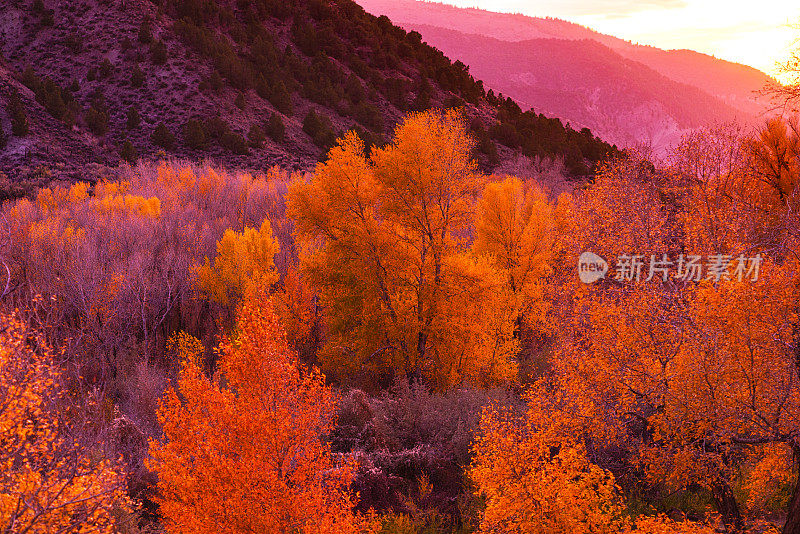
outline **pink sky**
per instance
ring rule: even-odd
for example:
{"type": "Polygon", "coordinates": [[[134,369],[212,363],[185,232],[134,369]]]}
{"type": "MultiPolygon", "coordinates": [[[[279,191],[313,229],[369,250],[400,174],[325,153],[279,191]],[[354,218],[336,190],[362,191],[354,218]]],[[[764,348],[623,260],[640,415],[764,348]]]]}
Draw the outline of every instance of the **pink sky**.
{"type": "Polygon", "coordinates": [[[800,24],[800,2],[796,0],[632,0],[439,0],[462,7],[476,7],[492,11],[521,13],[534,16],[548,16],[566,19],[621,38],[666,49],[688,48],[755,67],[775,76],[775,62],[784,60],[800,33],[793,25],[800,24]]]}

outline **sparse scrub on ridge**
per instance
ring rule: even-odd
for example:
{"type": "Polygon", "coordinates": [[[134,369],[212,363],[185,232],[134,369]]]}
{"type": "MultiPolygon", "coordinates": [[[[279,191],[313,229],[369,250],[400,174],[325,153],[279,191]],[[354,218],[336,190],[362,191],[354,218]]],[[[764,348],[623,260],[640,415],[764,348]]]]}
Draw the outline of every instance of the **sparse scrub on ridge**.
{"type": "MultiPolygon", "coordinates": [[[[349,0],[338,0],[324,7],[291,0],[281,8],[261,0],[216,3],[170,0],[146,10],[110,41],[95,31],[107,22],[126,21],[125,2],[111,3],[93,15],[99,17],[96,25],[51,32],[36,24],[24,26],[24,40],[34,43],[24,49],[12,39],[5,50],[11,72],[35,92],[37,102],[62,123],[61,132],[48,132],[52,127],[38,128],[27,142],[37,145],[49,133],[57,134],[54,146],[26,152],[32,166],[47,165],[58,177],[81,175],[69,154],[81,153],[102,163],[114,163],[115,149],[96,154],[97,139],[81,135],[80,126],[116,145],[140,126],[115,112],[135,107],[146,127],[144,135],[137,136],[136,147],[144,159],[169,155],[217,158],[222,165],[261,167],[264,156],[294,168],[311,169],[334,144],[335,138],[357,124],[369,146],[377,144],[405,111],[460,107],[469,117],[489,115],[476,157],[484,171],[498,165],[517,151],[532,159],[562,159],[571,175],[584,180],[602,159],[618,151],[590,134],[573,132],[558,120],[518,113],[510,99],[497,97],[471,76],[467,67],[425,44],[418,33],[401,30],[384,17],[373,17],[349,0]],[[186,120],[215,113],[232,126],[244,113],[252,123],[262,111],[282,114],[288,135],[267,134],[263,143],[249,140],[249,127],[234,126],[232,135],[208,135],[210,143],[182,142],[186,120]],[[302,136],[295,129],[294,113],[302,124],[312,103],[320,121],[312,135],[302,136]],[[166,136],[147,135],[161,123],[179,139],[169,144],[166,136]],[[92,94],[99,89],[105,94],[107,111],[92,105],[92,94]],[[73,80],[86,81],[73,90],[73,80]]],[[[43,1],[39,6],[10,7],[22,17],[64,17],[65,24],[90,8],[68,2],[58,6],[43,1]]],[[[27,109],[30,123],[37,123],[38,108],[27,109]]]]}

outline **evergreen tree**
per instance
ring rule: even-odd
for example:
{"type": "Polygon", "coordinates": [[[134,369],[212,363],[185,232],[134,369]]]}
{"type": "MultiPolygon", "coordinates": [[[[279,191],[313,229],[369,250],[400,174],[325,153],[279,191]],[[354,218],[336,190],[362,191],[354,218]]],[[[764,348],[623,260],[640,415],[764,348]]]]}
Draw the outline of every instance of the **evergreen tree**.
{"type": "Polygon", "coordinates": [[[7,110],[11,121],[12,133],[14,135],[20,137],[26,136],[29,132],[29,123],[18,89],[13,88],[8,99],[7,110]]]}
{"type": "Polygon", "coordinates": [[[272,113],[266,125],[265,131],[267,135],[277,143],[282,143],[285,139],[285,126],[279,113],[272,113]]]}
{"type": "Polygon", "coordinates": [[[167,150],[171,149],[175,141],[175,137],[163,122],[158,124],[151,135],[151,141],[156,145],[167,150]]]}

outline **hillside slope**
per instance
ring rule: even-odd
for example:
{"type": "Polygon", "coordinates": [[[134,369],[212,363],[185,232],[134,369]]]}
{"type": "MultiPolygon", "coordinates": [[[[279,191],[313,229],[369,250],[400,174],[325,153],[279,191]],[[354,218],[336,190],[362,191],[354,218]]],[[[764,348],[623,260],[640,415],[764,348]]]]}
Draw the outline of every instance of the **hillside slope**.
{"type": "Polygon", "coordinates": [[[584,132],[577,132],[544,117],[524,117],[517,105],[489,96],[461,62],[452,63],[443,53],[422,42],[419,35],[392,25],[386,17],[374,17],[350,0],[223,0],[215,3],[201,0],[34,0],[30,2],[0,0],[0,50],[4,83],[0,87],[0,134],[5,140],[14,130],[15,113],[28,122],[27,134],[15,133],[0,154],[0,170],[15,179],[44,175],[79,177],[89,161],[103,166],[125,160],[171,156],[211,160],[224,167],[262,170],[275,164],[289,169],[310,169],[344,130],[356,129],[369,146],[383,144],[386,135],[406,112],[434,107],[463,106],[479,141],[478,159],[487,168],[519,151],[542,157],[565,155],[575,174],[584,172],[612,147],[584,132]]]}
{"type": "MultiPolygon", "coordinates": [[[[3,126],[0,136],[0,170],[13,179],[20,175],[24,175],[28,184],[36,186],[44,184],[51,180],[54,174],[70,174],[75,167],[81,167],[84,174],[91,174],[94,167],[110,164],[116,157],[112,154],[110,159],[109,154],[93,138],[78,131],[66,128],[59,120],[44,112],[36,112],[37,105],[34,93],[17,80],[10,69],[0,61],[0,101],[15,93],[27,111],[26,122],[29,134],[24,136],[10,135],[11,128],[3,126]],[[48,161],[50,165],[41,165],[48,161]]],[[[0,190],[0,200],[24,191],[5,183],[0,190]]],[[[12,123],[7,106],[0,106],[0,124],[5,125],[12,123]]]]}

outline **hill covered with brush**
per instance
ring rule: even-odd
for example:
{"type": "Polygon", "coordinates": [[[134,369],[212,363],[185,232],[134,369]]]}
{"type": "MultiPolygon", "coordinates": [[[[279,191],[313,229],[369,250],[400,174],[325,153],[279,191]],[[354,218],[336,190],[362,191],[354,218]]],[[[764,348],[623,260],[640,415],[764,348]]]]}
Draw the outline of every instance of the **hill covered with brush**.
{"type": "Polygon", "coordinates": [[[462,107],[477,141],[476,157],[486,169],[520,153],[537,158],[563,158],[571,175],[586,174],[612,147],[585,130],[576,131],[554,118],[522,110],[516,103],[487,91],[462,62],[451,62],[442,52],[425,44],[419,33],[394,26],[388,18],[372,16],[351,0],[238,1],[166,0],[116,0],[20,1],[4,0],[0,2],[0,139],[0,168],[12,182],[42,183],[54,178],[90,178],[121,162],[172,156],[191,159],[207,159],[226,167],[261,170],[276,164],[289,169],[311,169],[343,132],[354,128],[369,146],[383,144],[395,125],[406,113],[433,108],[462,107]]]}

